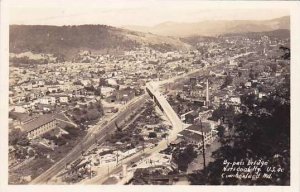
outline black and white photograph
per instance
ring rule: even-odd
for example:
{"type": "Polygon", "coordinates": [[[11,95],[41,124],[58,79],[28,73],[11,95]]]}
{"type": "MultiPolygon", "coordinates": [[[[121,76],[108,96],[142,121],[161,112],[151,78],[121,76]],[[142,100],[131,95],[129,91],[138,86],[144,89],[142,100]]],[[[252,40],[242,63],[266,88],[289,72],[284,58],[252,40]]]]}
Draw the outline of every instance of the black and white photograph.
{"type": "Polygon", "coordinates": [[[292,171],[300,172],[291,168],[291,68],[292,62],[291,55],[296,54],[291,46],[292,22],[293,16],[289,7],[281,6],[242,6],[212,6],[201,1],[158,0],[142,1],[63,1],[29,0],[19,4],[15,2],[8,5],[7,36],[7,101],[8,108],[1,112],[7,119],[7,151],[0,151],[7,154],[7,185],[125,185],[186,185],[206,186],[291,186],[292,171]]]}

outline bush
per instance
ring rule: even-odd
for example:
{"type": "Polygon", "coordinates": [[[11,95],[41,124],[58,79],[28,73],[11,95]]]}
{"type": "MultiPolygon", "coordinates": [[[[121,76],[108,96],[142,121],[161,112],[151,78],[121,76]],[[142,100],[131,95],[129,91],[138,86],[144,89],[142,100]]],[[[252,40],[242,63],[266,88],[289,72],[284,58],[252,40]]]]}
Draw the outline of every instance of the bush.
{"type": "Polygon", "coordinates": [[[156,138],[157,136],[158,135],[154,132],[150,132],[148,136],[150,138],[156,138]]]}
{"type": "Polygon", "coordinates": [[[177,153],[173,153],[173,157],[178,166],[178,169],[182,171],[186,171],[188,167],[188,164],[192,162],[195,157],[197,157],[197,153],[194,149],[192,145],[188,145],[183,151],[178,151],[177,153]]]}
{"type": "Polygon", "coordinates": [[[21,131],[20,129],[13,129],[9,134],[9,144],[12,145],[16,145],[27,146],[31,143],[30,142],[27,137],[26,133],[21,131]]]}

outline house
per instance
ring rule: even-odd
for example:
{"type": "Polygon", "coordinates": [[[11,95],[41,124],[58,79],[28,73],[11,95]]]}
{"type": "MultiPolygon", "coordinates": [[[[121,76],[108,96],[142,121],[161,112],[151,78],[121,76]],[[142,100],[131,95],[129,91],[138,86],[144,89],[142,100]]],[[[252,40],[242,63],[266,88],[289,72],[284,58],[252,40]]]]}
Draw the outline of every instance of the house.
{"type": "Polygon", "coordinates": [[[123,102],[127,102],[132,99],[134,98],[136,90],[129,87],[126,88],[121,90],[116,91],[116,99],[119,101],[123,102]]]}
{"type": "Polygon", "coordinates": [[[63,96],[59,96],[59,102],[62,103],[68,103],[69,102],[68,97],[69,96],[65,96],[61,95],[63,96]]]}
{"type": "Polygon", "coordinates": [[[44,81],[39,81],[38,84],[39,87],[44,87],[45,83],[44,81]]]}
{"type": "Polygon", "coordinates": [[[191,88],[190,92],[190,96],[193,97],[203,97],[204,95],[204,93],[203,86],[199,84],[196,85],[192,87],[194,88],[191,88]]]}
{"type": "Polygon", "coordinates": [[[27,83],[29,84],[26,84],[22,86],[25,91],[31,91],[33,87],[32,83],[27,83]]]}
{"type": "Polygon", "coordinates": [[[266,97],[267,94],[263,92],[259,92],[258,95],[259,100],[260,99],[264,97],[266,97]]]}
{"type": "Polygon", "coordinates": [[[112,96],[112,94],[115,89],[116,88],[106,87],[102,86],[101,89],[101,94],[105,96],[105,97],[109,97],[111,94],[112,96]]]}
{"type": "Polygon", "coordinates": [[[59,87],[55,86],[51,87],[48,87],[48,90],[50,93],[54,93],[59,91],[60,90],[59,87]]]}
{"type": "Polygon", "coordinates": [[[252,83],[248,81],[248,82],[245,83],[245,87],[247,88],[251,87],[252,83]]]}
{"type": "Polygon", "coordinates": [[[110,113],[114,113],[118,112],[118,109],[114,107],[104,107],[103,110],[104,110],[104,114],[110,113]]]}
{"type": "Polygon", "coordinates": [[[41,98],[40,97],[39,101],[42,105],[43,104],[47,105],[52,104],[52,105],[56,103],[56,98],[52,96],[46,96],[41,98]]]}
{"type": "Polygon", "coordinates": [[[24,113],[28,111],[21,105],[17,105],[14,107],[14,111],[18,113],[24,113]]]}
{"type": "Polygon", "coordinates": [[[61,94],[59,94],[55,95],[51,94],[51,103],[55,100],[53,99],[54,97],[56,102],[57,101],[61,103],[68,103],[69,101],[69,96],[64,94],[59,95],[61,94]]]}
{"type": "Polygon", "coordinates": [[[197,112],[193,111],[190,111],[182,115],[181,116],[181,120],[185,123],[190,124],[194,123],[195,119],[199,117],[199,114],[197,112]]]}
{"type": "Polygon", "coordinates": [[[237,104],[241,104],[241,100],[240,96],[231,96],[229,99],[229,101],[234,103],[237,104]]]}
{"type": "Polygon", "coordinates": [[[80,81],[82,85],[86,87],[91,84],[91,81],[89,80],[82,80],[80,81]]]}
{"type": "Polygon", "coordinates": [[[110,78],[108,80],[107,78],[107,83],[110,85],[115,86],[119,84],[117,82],[116,79],[110,78]]]}

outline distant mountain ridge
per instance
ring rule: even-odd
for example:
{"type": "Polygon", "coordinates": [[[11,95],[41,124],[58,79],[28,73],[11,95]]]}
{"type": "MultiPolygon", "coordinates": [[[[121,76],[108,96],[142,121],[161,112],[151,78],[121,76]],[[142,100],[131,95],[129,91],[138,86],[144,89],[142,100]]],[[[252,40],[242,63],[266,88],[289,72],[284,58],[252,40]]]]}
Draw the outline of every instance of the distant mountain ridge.
{"type": "Polygon", "coordinates": [[[250,38],[261,39],[262,36],[268,36],[272,38],[284,39],[289,38],[290,38],[290,30],[286,29],[277,29],[279,30],[268,31],[260,32],[256,32],[238,33],[230,33],[222,35],[224,36],[244,36],[250,38]]]}
{"type": "Polygon", "coordinates": [[[256,32],[260,32],[276,30],[281,29],[290,29],[290,17],[288,16],[278,18],[269,20],[219,20],[205,21],[194,23],[184,23],[170,22],[166,22],[156,25],[152,27],[138,26],[124,26],[124,28],[136,31],[151,33],[159,35],[168,36],[183,37],[194,36],[198,35],[199,36],[213,36],[222,35],[228,33],[235,33],[256,32]]]}
{"type": "MultiPolygon", "coordinates": [[[[81,52],[87,50],[97,54],[105,53],[116,54],[126,50],[131,50],[140,47],[147,46],[163,52],[175,50],[188,50],[200,41],[212,39],[219,35],[234,35],[238,34],[243,35],[259,36],[265,33],[274,36],[289,37],[289,16],[266,21],[225,21],[212,21],[200,22],[203,26],[201,29],[203,33],[199,30],[190,31],[189,34],[194,34],[187,36],[166,36],[149,33],[135,31],[103,25],[58,26],[34,25],[11,25],[9,32],[9,52],[17,54],[27,52],[34,54],[51,54],[59,61],[67,60],[70,61],[76,57],[81,52]],[[210,33],[207,31],[213,31],[210,33]]],[[[174,22],[161,23],[161,27],[169,28],[175,26],[174,22]]],[[[190,30],[190,28],[181,27],[178,31],[181,32],[190,30]]],[[[188,26],[191,24],[179,24],[188,26]]],[[[174,29],[173,34],[178,32],[174,29]]]]}

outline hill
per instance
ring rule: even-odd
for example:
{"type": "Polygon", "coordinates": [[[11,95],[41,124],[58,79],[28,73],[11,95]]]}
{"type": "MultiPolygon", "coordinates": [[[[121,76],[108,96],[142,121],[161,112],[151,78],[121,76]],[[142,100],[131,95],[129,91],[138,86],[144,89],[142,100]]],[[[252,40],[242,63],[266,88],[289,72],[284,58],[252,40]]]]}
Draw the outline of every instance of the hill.
{"type": "Polygon", "coordinates": [[[99,52],[112,53],[131,49],[145,45],[164,51],[167,51],[177,49],[185,49],[190,47],[178,39],[173,37],[164,37],[156,35],[130,31],[131,30],[121,29],[109,26],[101,25],[91,25],[69,26],[54,26],[32,25],[11,25],[9,33],[10,37],[9,45],[10,53],[19,53],[26,52],[52,54],[62,57],[67,60],[71,59],[82,50],[89,50],[95,52],[99,52]]]}
{"type": "Polygon", "coordinates": [[[205,21],[194,23],[187,23],[167,22],[156,25],[151,27],[137,26],[124,26],[124,28],[132,30],[144,32],[148,32],[159,35],[172,36],[182,37],[195,36],[215,36],[224,34],[229,33],[235,33],[258,32],[269,31],[281,29],[290,29],[290,19],[289,15],[284,17],[269,20],[219,20],[205,21]]]}
{"type": "Polygon", "coordinates": [[[272,39],[273,38],[282,39],[286,39],[290,38],[290,30],[286,29],[279,29],[277,30],[261,32],[256,32],[238,33],[232,33],[222,35],[224,36],[242,36],[247,37],[253,39],[261,39],[262,36],[267,36],[272,39]]]}

